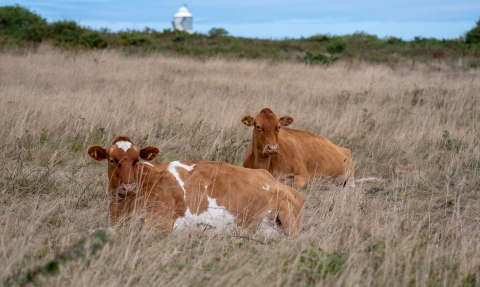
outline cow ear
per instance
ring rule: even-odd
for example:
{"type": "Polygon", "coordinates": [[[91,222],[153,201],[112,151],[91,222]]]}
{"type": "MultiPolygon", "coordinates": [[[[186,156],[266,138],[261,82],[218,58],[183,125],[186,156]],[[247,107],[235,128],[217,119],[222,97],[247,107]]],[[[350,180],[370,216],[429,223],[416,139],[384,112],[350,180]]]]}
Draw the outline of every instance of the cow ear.
{"type": "Polygon", "coordinates": [[[253,126],[254,124],[254,119],[250,116],[245,116],[241,119],[242,123],[243,123],[247,126],[253,126]]]}
{"type": "Polygon", "coordinates": [[[107,152],[105,149],[98,145],[93,145],[95,146],[91,146],[88,148],[88,152],[89,156],[93,158],[94,160],[99,161],[106,159],[108,156],[107,152]]]}
{"type": "Polygon", "coordinates": [[[293,124],[294,119],[292,117],[288,116],[281,117],[279,121],[282,126],[287,126],[291,124],[292,122],[293,124]]]}
{"type": "Polygon", "coordinates": [[[141,149],[140,152],[140,158],[144,159],[142,160],[150,161],[157,157],[160,153],[160,149],[158,147],[152,146],[148,146],[146,147],[141,149]]]}

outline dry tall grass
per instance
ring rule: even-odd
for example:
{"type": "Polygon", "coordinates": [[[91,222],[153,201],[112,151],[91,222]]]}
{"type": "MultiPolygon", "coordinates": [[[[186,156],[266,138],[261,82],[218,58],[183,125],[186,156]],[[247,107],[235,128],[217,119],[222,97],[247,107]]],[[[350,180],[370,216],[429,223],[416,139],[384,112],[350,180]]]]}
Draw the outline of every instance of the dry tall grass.
{"type": "Polygon", "coordinates": [[[5,284],[21,285],[27,272],[75,249],[75,244],[95,228],[107,226],[106,166],[89,160],[84,149],[92,144],[109,144],[117,134],[129,135],[140,145],[158,145],[162,150],[161,162],[182,159],[214,159],[241,165],[251,131],[240,122],[242,116],[255,114],[267,106],[279,115],[291,115],[295,120],[292,127],[324,135],[339,145],[351,148],[356,166],[356,177],[376,176],[384,180],[360,185],[353,191],[341,189],[318,179],[302,191],[309,202],[304,227],[297,238],[265,238],[240,231],[228,233],[209,233],[198,230],[167,233],[141,230],[135,223],[120,229],[97,255],[61,262],[58,276],[33,275],[33,282],[40,286],[325,286],[480,286],[480,95],[479,70],[458,71],[434,62],[429,66],[406,66],[393,70],[389,67],[358,64],[337,64],[328,68],[264,61],[198,60],[158,56],[126,57],[111,51],[91,52],[63,52],[44,47],[27,55],[0,54],[1,163],[0,246],[0,281],[5,284]]]}

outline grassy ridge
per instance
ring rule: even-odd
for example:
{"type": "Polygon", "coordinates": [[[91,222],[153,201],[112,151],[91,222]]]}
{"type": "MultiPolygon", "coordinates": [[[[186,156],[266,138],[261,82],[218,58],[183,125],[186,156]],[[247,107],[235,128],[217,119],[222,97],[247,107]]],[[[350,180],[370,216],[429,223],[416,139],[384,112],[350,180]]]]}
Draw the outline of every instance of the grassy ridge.
{"type": "Polygon", "coordinates": [[[228,36],[228,32],[220,28],[213,28],[208,35],[200,34],[190,34],[168,29],[161,31],[146,28],[142,31],[130,30],[113,33],[106,29],[98,31],[83,27],[72,21],[60,21],[48,23],[41,17],[20,6],[0,6],[0,46],[4,49],[28,49],[36,47],[43,41],[64,49],[74,50],[91,49],[116,49],[131,54],[142,54],[161,53],[169,55],[185,55],[203,58],[217,57],[232,58],[287,60],[312,64],[330,64],[338,60],[347,61],[365,61],[371,63],[386,63],[393,66],[406,60],[411,60],[423,62],[434,61],[446,62],[453,66],[464,68],[477,68],[480,64],[480,25],[468,32],[464,40],[460,34],[458,39],[452,40],[429,39],[417,37],[412,42],[393,37],[381,39],[376,36],[363,33],[342,36],[316,35],[309,38],[273,40],[252,39],[228,36]]]}
{"type": "Polygon", "coordinates": [[[0,112],[2,124],[0,131],[0,227],[0,282],[17,286],[32,281],[38,286],[199,286],[207,285],[276,286],[478,286],[480,281],[480,224],[480,145],[478,135],[480,131],[479,77],[476,70],[462,70],[438,63],[403,63],[394,69],[381,65],[340,62],[332,66],[311,66],[290,62],[211,59],[204,60],[157,55],[134,57],[113,51],[64,51],[42,44],[35,50],[22,54],[6,52],[0,54],[0,112]],[[245,115],[253,115],[267,106],[280,115],[290,115],[296,120],[291,126],[324,135],[337,144],[351,148],[356,166],[356,177],[376,176],[383,180],[359,185],[354,191],[335,187],[318,178],[303,191],[308,203],[304,226],[297,238],[279,236],[267,238],[240,230],[216,233],[203,228],[171,233],[142,230],[140,225],[133,223],[117,230],[117,234],[98,239],[89,235],[94,228],[107,227],[106,166],[89,160],[84,149],[93,144],[107,145],[118,134],[128,135],[141,146],[155,145],[161,148],[161,161],[184,159],[214,159],[241,165],[251,131],[239,121],[245,115]]]}

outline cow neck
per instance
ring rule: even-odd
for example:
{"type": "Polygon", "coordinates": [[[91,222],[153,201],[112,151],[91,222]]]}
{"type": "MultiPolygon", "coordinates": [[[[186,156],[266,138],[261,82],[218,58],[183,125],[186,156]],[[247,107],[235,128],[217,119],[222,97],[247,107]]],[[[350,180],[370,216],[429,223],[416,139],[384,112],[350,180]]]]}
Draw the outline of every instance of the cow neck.
{"type": "Polygon", "coordinates": [[[252,141],[252,148],[254,155],[254,167],[257,169],[264,169],[268,171],[270,167],[270,156],[265,157],[262,153],[263,152],[259,152],[256,146],[254,146],[254,144],[256,141],[255,132],[253,132],[252,141]]]}

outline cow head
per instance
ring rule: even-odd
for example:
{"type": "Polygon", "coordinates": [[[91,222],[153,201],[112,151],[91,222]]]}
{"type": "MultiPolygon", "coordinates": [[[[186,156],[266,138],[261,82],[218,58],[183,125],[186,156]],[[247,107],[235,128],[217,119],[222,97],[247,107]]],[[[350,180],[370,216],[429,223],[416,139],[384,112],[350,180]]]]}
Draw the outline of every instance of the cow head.
{"type": "Polygon", "coordinates": [[[280,150],[277,143],[280,130],[282,126],[288,126],[294,121],[292,117],[286,116],[280,118],[268,108],[265,108],[257,115],[254,118],[250,116],[244,116],[241,121],[246,125],[254,127],[252,140],[253,148],[256,149],[259,154],[266,157],[279,154],[280,150]]]}
{"type": "Polygon", "coordinates": [[[90,146],[88,149],[88,155],[97,161],[108,160],[109,191],[111,196],[124,198],[137,194],[138,188],[138,176],[139,160],[142,159],[148,161],[150,161],[157,157],[160,151],[157,147],[151,146],[140,148],[133,144],[129,137],[122,136],[117,136],[112,144],[104,149],[98,145],[90,146]]]}

